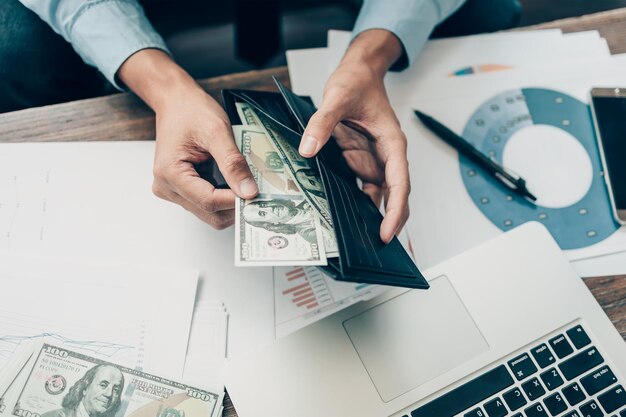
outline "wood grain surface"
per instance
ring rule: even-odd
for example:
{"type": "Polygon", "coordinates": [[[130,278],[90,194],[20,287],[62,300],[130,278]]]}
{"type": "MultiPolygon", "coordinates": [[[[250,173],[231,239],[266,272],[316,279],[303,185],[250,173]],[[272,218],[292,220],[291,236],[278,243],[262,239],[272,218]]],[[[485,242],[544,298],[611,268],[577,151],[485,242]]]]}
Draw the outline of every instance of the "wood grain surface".
{"type": "MultiPolygon", "coordinates": [[[[153,140],[155,136],[154,113],[135,96],[127,92],[108,96],[0,114],[0,142],[57,141],[96,141],[153,140]]],[[[516,29],[521,30],[548,28],[561,28],[565,33],[586,30],[598,30],[607,40],[612,53],[626,53],[626,8],[574,18],[565,19],[531,27],[516,29]]],[[[621,335],[626,341],[626,275],[617,276],[585,278],[585,282],[621,335]]],[[[237,88],[275,90],[271,77],[276,75],[284,84],[289,85],[288,72],[286,66],[259,71],[254,71],[201,80],[199,82],[213,97],[219,98],[220,90],[227,88],[237,88]]],[[[224,403],[225,408],[224,417],[237,417],[236,413],[228,396],[224,403]]]]}
{"type": "MultiPolygon", "coordinates": [[[[108,96],[82,100],[0,114],[0,142],[45,141],[113,141],[136,140],[155,140],[155,116],[152,110],[132,93],[121,93],[108,96]]],[[[289,86],[288,72],[286,67],[279,67],[265,70],[233,74],[198,81],[206,91],[221,102],[220,95],[221,90],[227,88],[236,88],[266,90],[275,90],[272,75],[276,77],[289,86]]]]}

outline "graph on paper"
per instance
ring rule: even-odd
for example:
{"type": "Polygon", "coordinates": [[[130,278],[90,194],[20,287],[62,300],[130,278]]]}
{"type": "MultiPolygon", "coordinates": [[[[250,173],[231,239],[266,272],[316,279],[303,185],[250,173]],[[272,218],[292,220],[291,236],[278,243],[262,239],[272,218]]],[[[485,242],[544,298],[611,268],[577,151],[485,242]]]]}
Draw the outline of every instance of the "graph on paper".
{"type": "Polygon", "coordinates": [[[33,341],[45,341],[70,349],[79,350],[89,354],[120,363],[131,364],[136,368],[142,368],[143,364],[144,343],[146,335],[146,326],[144,322],[135,322],[131,320],[117,324],[113,331],[109,331],[105,334],[82,320],[60,319],[52,314],[52,318],[30,316],[19,312],[0,309],[0,368],[8,361],[20,345],[33,341]]]}
{"type": "Polygon", "coordinates": [[[387,288],[373,285],[342,282],[335,281],[315,267],[274,267],[275,320],[277,337],[281,337],[301,328],[359,301],[371,298],[384,292],[387,288]]]}
{"type": "Polygon", "coordinates": [[[176,375],[182,372],[189,334],[189,327],[197,282],[195,271],[181,271],[175,276],[171,270],[128,265],[105,265],[96,263],[71,261],[27,255],[7,253],[0,250],[0,367],[8,362],[15,351],[31,341],[51,343],[135,369],[155,369],[167,374],[176,375]]]}

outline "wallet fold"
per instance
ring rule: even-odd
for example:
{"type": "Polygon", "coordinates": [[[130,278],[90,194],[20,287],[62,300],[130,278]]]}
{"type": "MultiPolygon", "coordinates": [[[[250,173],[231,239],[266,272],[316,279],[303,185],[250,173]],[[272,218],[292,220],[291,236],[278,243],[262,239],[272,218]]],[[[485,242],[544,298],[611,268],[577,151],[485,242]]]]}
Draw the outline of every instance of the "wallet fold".
{"type": "MultiPolygon", "coordinates": [[[[386,245],[380,239],[379,232],[383,216],[369,197],[359,188],[356,176],[347,163],[339,146],[333,136],[314,158],[316,167],[324,189],[330,210],[339,251],[339,258],[328,258],[328,266],[319,267],[326,273],[337,280],[342,281],[423,289],[429,288],[429,284],[399,241],[396,236],[386,245]]],[[[236,102],[245,102],[265,117],[275,130],[280,132],[297,152],[302,134],[309,120],[317,110],[309,98],[297,96],[275,79],[279,92],[272,92],[230,89],[222,91],[224,106],[232,124],[242,124],[236,108],[236,102]]]]}

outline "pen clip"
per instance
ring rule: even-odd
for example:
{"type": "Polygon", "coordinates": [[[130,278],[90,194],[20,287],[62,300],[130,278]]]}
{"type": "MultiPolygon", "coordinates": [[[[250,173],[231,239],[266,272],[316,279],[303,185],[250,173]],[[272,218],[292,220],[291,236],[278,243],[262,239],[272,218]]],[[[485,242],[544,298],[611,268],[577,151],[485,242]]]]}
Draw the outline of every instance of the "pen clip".
{"type": "Polygon", "coordinates": [[[537,198],[531,193],[530,193],[526,186],[526,181],[517,173],[511,169],[501,166],[502,172],[495,172],[495,176],[506,185],[513,190],[519,194],[529,199],[530,201],[535,202],[537,198]]]}
{"type": "Polygon", "coordinates": [[[521,176],[514,171],[504,166],[500,166],[502,171],[502,172],[495,171],[495,176],[497,176],[499,180],[506,184],[509,188],[516,189],[520,189],[521,187],[525,187],[525,180],[522,179],[521,176]]]}

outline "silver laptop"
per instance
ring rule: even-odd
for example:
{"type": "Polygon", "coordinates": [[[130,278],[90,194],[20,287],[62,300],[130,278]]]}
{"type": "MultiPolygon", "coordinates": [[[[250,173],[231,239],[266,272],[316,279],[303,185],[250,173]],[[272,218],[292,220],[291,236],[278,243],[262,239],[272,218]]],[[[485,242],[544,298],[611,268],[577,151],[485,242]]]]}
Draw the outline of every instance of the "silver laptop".
{"type": "Polygon", "coordinates": [[[431,285],[428,291],[395,289],[377,298],[351,307],[314,324],[248,356],[232,361],[227,367],[226,386],[240,417],[382,417],[386,416],[435,417],[575,417],[626,416],[626,345],[582,281],[574,272],[545,228],[537,223],[529,223],[429,270],[426,275],[431,285]]]}

